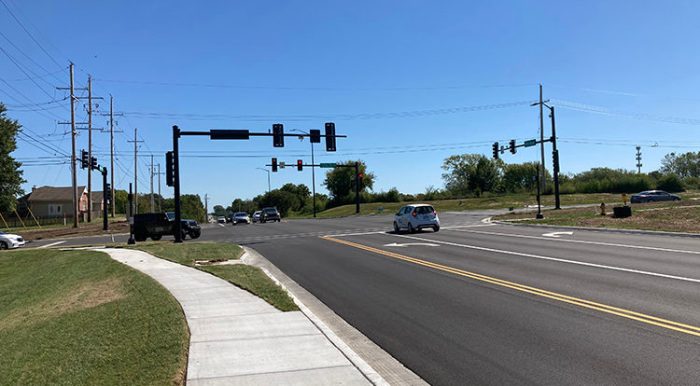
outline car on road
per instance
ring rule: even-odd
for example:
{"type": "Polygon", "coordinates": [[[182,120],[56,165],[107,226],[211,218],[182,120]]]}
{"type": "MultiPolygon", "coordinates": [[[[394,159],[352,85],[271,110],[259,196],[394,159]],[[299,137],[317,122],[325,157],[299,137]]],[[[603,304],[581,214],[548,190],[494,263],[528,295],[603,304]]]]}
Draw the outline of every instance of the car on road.
{"type": "Polygon", "coordinates": [[[238,225],[236,224],[241,223],[250,224],[251,220],[247,212],[235,212],[231,217],[231,221],[233,225],[238,225]]]}
{"type": "Polygon", "coordinates": [[[262,211],[255,211],[252,216],[252,221],[253,223],[260,222],[261,216],[262,211]]]}
{"type": "Polygon", "coordinates": [[[222,224],[226,224],[227,222],[227,220],[225,216],[218,216],[217,221],[217,223],[222,224]]]}
{"type": "Polygon", "coordinates": [[[163,235],[173,235],[174,226],[173,226],[174,222],[167,213],[161,212],[157,213],[143,213],[134,215],[133,220],[133,233],[136,241],[144,241],[149,237],[153,240],[160,240],[163,235]]]}
{"type": "Polygon", "coordinates": [[[260,220],[261,223],[265,223],[271,221],[281,222],[281,217],[279,212],[276,208],[272,207],[262,208],[260,220]]]}
{"type": "Polygon", "coordinates": [[[7,233],[0,231],[0,249],[12,249],[21,247],[25,245],[25,241],[22,236],[14,234],[7,233]]]}
{"type": "Polygon", "coordinates": [[[181,222],[182,237],[183,241],[188,234],[192,239],[200,238],[201,234],[201,228],[197,221],[189,219],[182,219],[181,222]]]}
{"type": "Polygon", "coordinates": [[[630,198],[630,202],[633,203],[661,202],[662,201],[680,201],[681,197],[677,195],[673,194],[660,190],[649,190],[634,194],[630,198]]]}
{"type": "Polygon", "coordinates": [[[424,228],[430,228],[434,230],[434,232],[438,232],[440,228],[440,222],[436,211],[430,204],[412,204],[401,207],[394,217],[393,226],[395,232],[399,233],[403,230],[413,233],[424,228]]]}

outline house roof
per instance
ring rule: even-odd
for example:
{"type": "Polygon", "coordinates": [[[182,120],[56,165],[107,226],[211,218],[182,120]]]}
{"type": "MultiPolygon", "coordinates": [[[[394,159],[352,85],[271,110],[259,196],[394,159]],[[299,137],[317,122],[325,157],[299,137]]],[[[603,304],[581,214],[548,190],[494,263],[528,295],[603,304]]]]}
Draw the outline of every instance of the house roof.
{"type": "MultiPolygon", "coordinates": [[[[73,192],[72,187],[55,187],[45,186],[43,187],[35,188],[30,194],[28,200],[30,202],[44,202],[67,201],[71,201],[73,192]]],[[[78,192],[85,192],[85,186],[78,186],[78,192]]]]}

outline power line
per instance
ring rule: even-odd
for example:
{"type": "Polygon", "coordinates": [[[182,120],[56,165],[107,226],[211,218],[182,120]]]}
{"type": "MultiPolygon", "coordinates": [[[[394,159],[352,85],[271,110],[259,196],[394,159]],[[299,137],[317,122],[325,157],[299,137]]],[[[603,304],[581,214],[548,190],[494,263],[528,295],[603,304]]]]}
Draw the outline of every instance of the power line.
{"type": "Polygon", "coordinates": [[[48,52],[37,40],[17,17],[8,6],[4,0],[0,0],[0,3],[2,3],[12,17],[20,26],[24,30],[34,43],[36,43],[39,47],[58,67],[63,69],[63,66],[56,61],[54,57],[50,54],[48,52]]]}
{"type": "Polygon", "coordinates": [[[562,100],[551,100],[557,104],[557,106],[571,110],[598,114],[603,115],[616,116],[658,122],[679,124],[692,125],[700,125],[700,119],[668,116],[666,117],[657,116],[644,113],[632,113],[608,109],[603,107],[590,105],[581,103],[562,100]]]}

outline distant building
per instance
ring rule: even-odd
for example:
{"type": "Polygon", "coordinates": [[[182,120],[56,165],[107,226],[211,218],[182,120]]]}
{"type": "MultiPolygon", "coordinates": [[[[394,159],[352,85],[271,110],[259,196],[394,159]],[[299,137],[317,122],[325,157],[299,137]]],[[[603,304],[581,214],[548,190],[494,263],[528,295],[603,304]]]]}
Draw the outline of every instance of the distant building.
{"type": "MultiPolygon", "coordinates": [[[[47,218],[61,217],[62,218],[72,218],[73,214],[73,191],[72,187],[56,187],[45,186],[41,187],[33,187],[32,192],[20,198],[18,205],[18,209],[19,213],[26,212],[28,207],[36,217],[47,218]]],[[[86,217],[88,206],[88,200],[86,186],[78,186],[79,206],[79,216],[86,217]]],[[[100,197],[98,202],[102,202],[100,197]]]]}
{"type": "Polygon", "coordinates": [[[103,193],[102,191],[93,191],[91,192],[92,200],[92,215],[91,213],[92,218],[102,217],[103,193]]]}

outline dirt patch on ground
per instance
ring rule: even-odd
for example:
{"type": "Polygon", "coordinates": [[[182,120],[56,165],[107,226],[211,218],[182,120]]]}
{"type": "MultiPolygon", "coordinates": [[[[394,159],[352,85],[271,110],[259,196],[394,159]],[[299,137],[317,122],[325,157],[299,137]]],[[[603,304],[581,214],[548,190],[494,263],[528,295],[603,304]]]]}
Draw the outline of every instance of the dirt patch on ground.
{"type": "Polygon", "coordinates": [[[54,238],[68,236],[85,236],[98,235],[114,233],[128,233],[129,229],[129,225],[127,221],[111,223],[109,225],[110,230],[106,232],[102,230],[102,223],[92,223],[88,225],[82,225],[78,228],[66,227],[39,229],[24,231],[20,229],[14,229],[13,232],[22,235],[24,239],[29,241],[54,238]]]}
{"type": "Polygon", "coordinates": [[[112,278],[107,280],[86,282],[60,295],[37,303],[27,307],[10,312],[7,316],[0,321],[0,330],[10,329],[19,325],[31,324],[57,317],[65,314],[95,307],[122,299],[126,296],[120,279],[112,278]]]}

